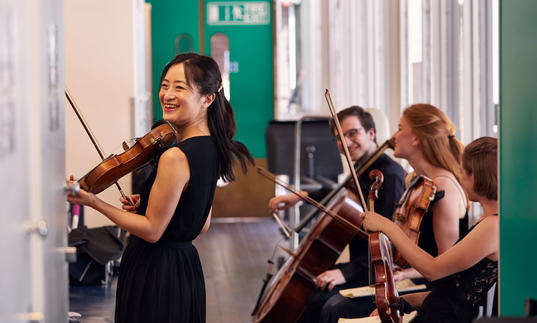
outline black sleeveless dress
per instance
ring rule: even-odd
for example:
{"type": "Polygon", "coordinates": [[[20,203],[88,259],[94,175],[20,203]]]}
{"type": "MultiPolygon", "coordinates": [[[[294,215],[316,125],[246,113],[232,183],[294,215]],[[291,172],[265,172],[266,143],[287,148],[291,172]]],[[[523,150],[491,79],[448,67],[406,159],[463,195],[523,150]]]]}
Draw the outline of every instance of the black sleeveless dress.
{"type": "MultiPolygon", "coordinates": [[[[205,289],[203,273],[198,253],[192,242],[199,234],[208,216],[213,200],[219,168],[216,142],[209,136],[201,136],[187,139],[176,145],[187,157],[190,169],[190,178],[186,188],[182,193],[176,209],[169,224],[160,240],[153,244],[132,235],[122,258],[117,288],[115,319],[115,323],[142,323],[156,322],[160,323],[205,322],[205,289]]],[[[156,167],[144,184],[138,213],[145,214],[149,194],[156,177],[156,167]]]]}
{"type": "MultiPolygon", "coordinates": [[[[442,199],[445,195],[445,191],[442,190],[437,192],[436,191],[433,201],[431,201],[428,211],[424,215],[421,222],[420,227],[420,234],[417,245],[422,249],[434,257],[438,256],[438,249],[435,238],[433,224],[433,213],[432,209],[435,203],[442,199]]],[[[468,211],[466,211],[464,217],[459,219],[459,237],[462,237],[466,235],[468,231],[468,211]]]]}
{"type": "MultiPolygon", "coordinates": [[[[493,261],[487,258],[485,258],[473,266],[461,272],[457,273],[436,281],[431,291],[424,301],[416,316],[411,322],[417,323],[426,322],[461,323],[472,322],[478,313],[479,306],[484,304],[486,300],[488,290],[492,287],[497,280],[497,261],[493,261]]],[[[473,226],[468,232],[472,230],[476,226],[473,226]]],[[[461,241],[462,237],[457,241],[461,241]]]]}

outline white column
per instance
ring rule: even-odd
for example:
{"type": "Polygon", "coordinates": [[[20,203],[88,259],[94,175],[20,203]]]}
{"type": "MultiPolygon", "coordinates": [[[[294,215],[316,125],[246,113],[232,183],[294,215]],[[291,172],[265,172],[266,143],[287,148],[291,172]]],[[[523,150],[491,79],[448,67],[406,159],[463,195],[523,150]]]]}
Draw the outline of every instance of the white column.
{"type": "Polygon", "coordinates": [[[3,257],[0,275],[3,296],[0,311],[0,322],[67,322],[68,301],[67,290],[67,266],[65,258],[67,210],[63,188],[65,183],[64,142],[63,70],[64,66],[62,0],[31,1],[27,0],[2,0],[0,4],[0,136],[0,175],[3,190],[0,196],[0,203],[3,207],[1,215],[3,224],[0,228],[0,247],[3,257]]]}
{"type": "Polygon", "coordinates": [[[492,96],[492,83],[493,79],[492,70],[492,2],[485,0],[476,1],[469,2],[465,2],[464,7],[464,91],[464,124],[463,141],[466,143],[481,136],[488,135],[495,135],[492,131],[492,125],[494,121],[494,114],[492,96]]]}
{"type": "Polygon", "coordinates": [[[322,79],[329,76],[322,73],[327,69],[324,65],[329,64],[328,58],[323,55],[325,52],[323,46],[328,45],[323,42],[323,33],[322,29],[328,26],[323,24],[323,14],[322,10],[324,1],[318,0],[302,1],[300,10],[301,55],[301,65],[304,75],[304,79],[302,85],[302,104],[301,109],[304,114],[319,114],[324,104],[324,90],[323,86],[327,83],[322,79]]]}

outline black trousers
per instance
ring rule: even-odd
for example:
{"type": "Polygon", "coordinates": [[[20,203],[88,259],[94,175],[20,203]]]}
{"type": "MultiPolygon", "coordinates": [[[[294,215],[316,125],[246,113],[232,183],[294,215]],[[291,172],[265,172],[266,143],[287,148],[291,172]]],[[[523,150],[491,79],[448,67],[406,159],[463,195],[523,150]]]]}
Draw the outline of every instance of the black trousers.
{"type": "Polygon", "coordinates": [[[326,323],[337,323],[339,318],[354,318],[367,317],[376,307],[374,297],[372,296],[353,298],[349,298],[337,293],[328,299],[322,308],[319,322],[326,323]]]}
{"type": "MultiPolygon", "coordinates": [[[[334,307],[334,303],[341,298],[347,299],[339,294],[339,290],[360,287],[368,284],[368,279],[367,274],[362,277],[344,284],[335,286],[329,293],[329,291],[316,289],[314,293],[312,293],[308,299],[306,308],[302,315],[297,322],[300,323],[313,323],[324,322],[321,316],[327,306],[327,311],[334,307]]],[[[337,323],[337,318],[333,321],[337,323]]]]}

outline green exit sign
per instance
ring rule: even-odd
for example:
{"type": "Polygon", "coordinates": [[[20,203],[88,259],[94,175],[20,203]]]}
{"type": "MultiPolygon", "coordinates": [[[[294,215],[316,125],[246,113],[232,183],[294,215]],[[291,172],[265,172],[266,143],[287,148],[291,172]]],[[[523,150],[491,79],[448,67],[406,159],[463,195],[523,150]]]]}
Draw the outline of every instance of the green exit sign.
{"type": "Polygon", "coordinates": [[[211,2],[207,4],[207,25],[266,25],[270,23],[270,10],[269,3],[264,1],[252,2],[230,1],[225,2],[211,2]]]}

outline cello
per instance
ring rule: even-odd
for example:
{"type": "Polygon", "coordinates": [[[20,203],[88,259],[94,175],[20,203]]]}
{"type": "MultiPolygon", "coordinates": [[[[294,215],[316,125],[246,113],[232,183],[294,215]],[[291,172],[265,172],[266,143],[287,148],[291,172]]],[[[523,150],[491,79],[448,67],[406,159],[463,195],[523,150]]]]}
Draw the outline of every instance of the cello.
{"type": "MultiPolygon", "coordinates": [[[[298,192],[285,184],[280,182],[266,171],[259,169],[260,173],[277,184],[285,187],[303,200],[313,205],[324,212],[313,227],[303,239],[295,253],[289,252],[291,255],[277,273],[264,287],[252,314],[254,323],[267,322],[289,323],[296,322],[306,307],[306,301],[315,288],[316,276],[329,269],[335,262],[346,245],[360,232],[367,236],[360,228],[362,220],[361,214],[365,208],[365,203],[354,167],[347,146],[343,145],[345,153],[357,195],[342,187],[325,206],[298,192]]],[[[339,121],[335,112],[328,90],[326,90],[325,95],[341,140],[345,142],[339,121]]]]}
{"type": "MultiPolygon", "coordinates": [[[[391,244],[385,235],[381,233],[368,234],[360,229],[362,218],[359,213],[363,210],[354,200],[345,195],[351,193],[344,189],[339,193],[334,203],[324,206],[290,187],[265,170],[258,168],[259,173],[287,189],[305,201],[313,205],[325,213],[302,241],[296,253],[291,253],[290,257],[266,287],[266,291],[262,294],[253,312],[253,322],[276,322],[289,323],[296,322],[306,305],[307,298],[315,288],[315,277],[329,268],[337,258],[344,247],[358,232],[368,237],[371,250],[371,259],[375,272],[375,287],[376,295],[375,299],[383,322],[399,322],[400,315],[399,306],[399,300],[392,273],[392,261],[391,244]]],[[[376,177],[379,184],[374,184],[370,193],[370,201],[374,200],[382,180],[382,172],[373,169],[369,177],[376,177]]]]}
{"type": "Polygon", "coordinates": [[[345,189],[341,190],[329,204],[325,206],[298,192],[286,184],[280,181],[273,175],[259,167],[258,172],[264,176],[287,189],[305,201],[325,212],[301,242],[296,252],[291,255],[277,273],[267,284],[252,314],[253,322],[259,323],[264,322],[293,323],[299,318],[306,306],[307,297],[315,290],[315,277],[330,268],[346,245],[359,231],[364,235],[368,235],[360,229],[362,219],[361,214],[364,210],[352,197],[352,193],[345,189]]]}

